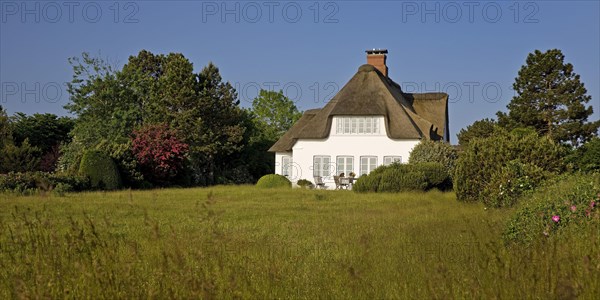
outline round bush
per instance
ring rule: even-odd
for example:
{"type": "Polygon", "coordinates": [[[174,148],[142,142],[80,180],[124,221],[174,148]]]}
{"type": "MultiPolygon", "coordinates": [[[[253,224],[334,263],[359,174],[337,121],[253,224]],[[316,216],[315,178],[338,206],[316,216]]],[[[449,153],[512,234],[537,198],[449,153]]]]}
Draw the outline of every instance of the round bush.
{"type": "Polygon", "coordinates": [[[291,187],[291,182],[284,176],[276,174],[267,174],[269,175],[265,175],[259,179],[256,185],[257,187],[262,188],[278,188],[291,187]]]}
{"type": "Polygon", "coordinates": [[[91,188],[111,190],[121,188],[121,179],[114,161],[107,155],[99,151],[87,151],[83,156],[80,164],[79,173],[90,178],[91,188]]]}

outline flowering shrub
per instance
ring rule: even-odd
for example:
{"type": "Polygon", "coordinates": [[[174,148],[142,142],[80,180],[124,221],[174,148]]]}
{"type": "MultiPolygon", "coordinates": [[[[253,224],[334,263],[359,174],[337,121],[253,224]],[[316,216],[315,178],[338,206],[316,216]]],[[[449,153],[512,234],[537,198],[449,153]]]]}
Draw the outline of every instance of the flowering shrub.
{"type": "Polygon", "coordinates": [[[519,160],[514,160],[509,162],[496,173],[492,174],[489,183],[483,187],[482,193],[483,197],[482,202],[488,206],[495,207],[505,207],[514,205],[523,194],[533,190],[539,183],[549,176],[548,173],[535,165],[527,163],[523,163],[519,160]]]}
{"type": "Polygon", "coordinates": [[[553,235],[567,227],[588,226],[600,226],[600,210],[597,205],[600,201],[600,174],[593,175],[571,175],[555,182],[541,189],[528,201],[522,205],[508,223],[504,236],[506,242],[528,242],[544,236],[553,235]]]}
{"type": "Polygon", "coordinates": [[[145,178],[153,183],[164,185],[169,183],[181,170],[189,148],[188,144],[181,141],[177,131],[169,128],[167,124],[160,124],[156,125],[147,125],[133,132],[132,143],[132,150],[145,178]]]}

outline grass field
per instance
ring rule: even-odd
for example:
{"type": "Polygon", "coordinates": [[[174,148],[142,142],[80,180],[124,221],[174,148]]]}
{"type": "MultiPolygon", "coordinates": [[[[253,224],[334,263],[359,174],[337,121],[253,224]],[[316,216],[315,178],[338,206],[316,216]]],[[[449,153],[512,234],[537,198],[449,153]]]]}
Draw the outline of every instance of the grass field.
{"type": "Polygon", "coordinates": [[[399,298],[574,298],[591,299],[600,294],[600,236],[597,229],[543,241],[534,245],[505,247],[501,239],[504,223],[513,211],[485,209],[482,205],[457,202],[453,193],[357,194],[349,191],[261,190],[251,187],[220,186],[215,188],[104,192],[69,194],[65,197],[18,197],[0,194],[0,298],[259,298],[358,298],[362,299],[399,298]]]}

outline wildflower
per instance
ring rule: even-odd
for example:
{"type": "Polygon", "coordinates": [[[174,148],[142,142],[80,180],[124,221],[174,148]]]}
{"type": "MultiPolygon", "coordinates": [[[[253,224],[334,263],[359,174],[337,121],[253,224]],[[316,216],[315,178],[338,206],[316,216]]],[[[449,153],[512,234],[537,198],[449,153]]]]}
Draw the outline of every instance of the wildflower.
{"type": "Polygon", "coordinates": [[[592,209],[596,206],[596,202],[595,201],[591,201],[590,206],[591,210],[592,209]]]}
{"type": "Polygon", "coordinates": [[[549,233],[545,230],[544,232],[543,230],[543,235],[545,236],[549,236],[549,233]]]}
{"type": "Polygon", "coordinates": [[[571,211],[574,212],[575,212],[577,208],[576,207],[575,205],[572,205],[570,208],[571,211]]]}
{"type": "Polygon", "coordinates": [[[555,215],[553,216],[552,217],[552,221],[555,221],[553,222],[558,223],[560,220],[560,216],[556,215],[555,215]]]}

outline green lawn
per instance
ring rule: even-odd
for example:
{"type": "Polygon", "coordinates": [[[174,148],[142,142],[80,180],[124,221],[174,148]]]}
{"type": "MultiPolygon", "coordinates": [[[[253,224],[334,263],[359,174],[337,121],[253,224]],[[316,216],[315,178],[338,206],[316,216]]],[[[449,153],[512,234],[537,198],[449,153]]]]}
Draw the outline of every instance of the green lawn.
{"type": "Polygon", "coordinates": [[[559,239],[550,239],[528,247],[504,247],[501,237],[505,221],[513,211],[485,209],[482,205],[457,202],[453,193],[358,194],[348,191],[262,190],[251,187],[222,186],[211,188],[105,192],[69,194],[65,197],[17,197],[0,194],[0,298],[180,298],[358,298],[362,299],[399,298],[592,298],[600,294],[600,243],[598,229],[559,239]]]}

